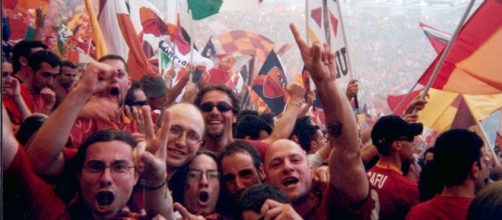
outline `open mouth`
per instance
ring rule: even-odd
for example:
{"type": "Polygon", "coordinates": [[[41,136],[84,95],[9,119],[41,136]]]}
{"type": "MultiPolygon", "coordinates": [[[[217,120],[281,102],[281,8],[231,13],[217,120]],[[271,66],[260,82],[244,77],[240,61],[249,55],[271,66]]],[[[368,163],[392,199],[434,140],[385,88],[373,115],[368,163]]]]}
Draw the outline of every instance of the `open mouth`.
{"type": "Polygon", "coordinates": [[[295,184],[299,182],[299,179],[295,177],[288,177],[282,180],[282,184],[287,187],[288,187],[295,184]]]}
{"type": "Polygon", "coordinates": [[[111,204],[114,200],[114,194],[112,192],[106,191],[102,191],[97,194],[96,197],[95,197],[98,204],[98,205],[103,206],[107,206],[111,204]]]}
{"type": "Polygon", "coordinates": [[[119,88],[118,87],[114,87],[110,89],[109,94],[111,96],[118,96],[120,92],[119,88]]]}
{"type": "Polygon", "coordinates": [[[203,191],[199,193],[199,200],[204,203],[208,201],[209,197],[209,194],[206,192],[203,191]]]}

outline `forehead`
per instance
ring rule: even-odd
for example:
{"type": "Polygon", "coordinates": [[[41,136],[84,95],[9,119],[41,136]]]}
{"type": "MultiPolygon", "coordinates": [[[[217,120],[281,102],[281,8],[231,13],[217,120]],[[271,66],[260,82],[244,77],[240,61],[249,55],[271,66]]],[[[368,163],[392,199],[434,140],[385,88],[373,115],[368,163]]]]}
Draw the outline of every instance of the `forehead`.
{"type": "Polygon", "coordinates": [[[2,65],[2,71],[12,71],[12,67],[13,68],[11,63],[7,62],[3,62],[2,65]]]}
{"type": "Polygon", "coordinates": [[[200,155],[195,156],[189,166],[190,169],[207,170],[217,170],[217,166],[216,162],[213,158],[209,156],[204,154],[200,154],[200,155]]]}
{"type": "Polygon", "coordinates": [[[71,73],[75,74],[79,71],[78,70],[77,68],[72,68],[67,66],[63,66],[62,68],[62,72],[65,73],[71,73]]]}
{"type": "Polygon", "coordinates": [[[42,62],[40,66],[40,69],[36,72],[49,72],[53,74],[59,74],[59,64],[58,66],[54,66],[54,67],[50,65],[50,64],[46,62],[42,62]]]}
{"type": "Polygon", "coordinates": [[[113,68],[117,70],[120,70],[125,71],[125,65],[121,60],[117,59],[108,59],[101,62],[104,63],[105,63],[109,65],[113,68]]]}
{"type": "Polygon", "coordinates": [[[226,172],[237,171],[251,167],[254,168],[254,166],[252,158],[250,154],[246,152],[237,152],[223,157],[221,163],[222,167],[221,167],[223,172],[226,172]]]}
{"type": "Polygon", "coordinates": [[[301,155],[306,157],[306,155],[305,151],[294,142],[289,140],[281,140],[274,142],[267,151],[266,157],[266,161],[269,161],[274,159],[279,158],[287,157],[293,155],[301,155]]]}
{"type": "Polygon", "coordinates": [[[196,132],[200,135],[202,135],[204,131],[204,126],[205,126],[201,113],[191,107],[189,107],[184,109],[178,108],[172,108],[171,110],[172,114],[171,121],[171,126],[176,125],[180,126],[187,130],[192,130],[196,132]]]}
{"type": "Polygon", "coordinates": [[[201,103],[210,102],[215,103],[223,101],[229,104],[232,104],[231,99],[225,92],[218,90],[213,90],[204,94],[204,95],[201,100],[201,103]]]}
{"type": "Polygon", "coordinates": [[[113,140],[115,141],[102,142],[98,142],[91,144],[87,150],[86,157],[85,161],[93,160],[108,161],[125,160],[132,161],[132,147],[128,144],[124,142],[113,140]]]}

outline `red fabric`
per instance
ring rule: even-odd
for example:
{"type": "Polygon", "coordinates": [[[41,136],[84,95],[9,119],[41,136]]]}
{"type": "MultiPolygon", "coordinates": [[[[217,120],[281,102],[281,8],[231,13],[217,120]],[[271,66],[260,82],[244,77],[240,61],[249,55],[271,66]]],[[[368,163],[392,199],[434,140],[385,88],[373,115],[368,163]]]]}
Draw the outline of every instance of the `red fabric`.
{"type": "Polygon", "coordinates": [[[375,202],[371,199],[369,191],[367,198],[357,204],[353,204],[350,206],[346,206],[340,203],[346,200],[343,194],[330,187],[326,190],[322,192],[316,192],[312,189],[307,196],[306,200],[294,205],[295,211],[306,220],[329,219],[359,219],[357,220],[371,219],[371,214],[375,207],[375,202]]]}
{"type": "Polygon", "coordinates": [[[380,220],[391,219],[395,220],[398,219],[404,219],[409,210],[415,205],[419,203],[419,196],[417,183],[403,176],[395,170],[390,168],[383,168],[375,165],[367,174],[373,188],[377,191],[380,204],[380,220]]]}
{"type": "Polygon", "coordinates": [[[102,130],[109,129],[115,129],[125,131],[131,133],[137,132],[138,130],[136,124],[136,122],[130,119],[122,113],[121,117],[123,122],[116,122],[108,123],[103,121],[92,119],[78,119],[71,131],[70,136],[70,147],[78,148],[83,141],[95,132],[102,130]]]}
{"type": "Polygon", "coordinates": [[[472,198],[456,196],[445,196],[437,195],[432,199],[414,206],[410,211],[406,217],[406,220],[439,219],[443,220],[452,219],[466,219],[467,211],[472,200],[472,198]]]}
{"type": "MultiPolygon", "coordinates": [[[[36,96],[35,99],[32,97],[32,95],[28,89],[22,84],[20,84],[20,92],[23,99],[29,109],[32,113],[36,112],[36,110],[42,109],[44,106],[43,100],[41,100],[40,96],[36,96]],[[34,104],[36,103],[39,105],[34,104]]],[[[17,125],[21,124],[21,123],[23,119],[19,108],[15,101],[9,96],[4,95],[2,98],[3,103],[5,106],[11,118],[12,123],[17,125]]]]}
{"type": "MultiPolygon", "coordinates": [[[[61,199],[59,199],[53,191],[51,186],[45,182],[33,172],[29,161],[23,148],[20,146],[17,151],[16,155],[4,174],[6,184],[14,188],[9,188],[9,192],[21,198],[21,200],[16,200],[22,203],[24,213],[19,214],[29,217],[29,219],[69,219],[69,215],[65,215],[66,206],[61,199]]],[[[5,201],[7,205],[13,198],[4,197],[5,201]]]]}
{"type": "Polygon", "coordinates": [[[257,151],[259,152],[262,159],[265,158],[266,153],[270,145],[269,144],[262,141],[256,140],[250,140],[240,139],[249,143],[254,146],[257,151]]]}

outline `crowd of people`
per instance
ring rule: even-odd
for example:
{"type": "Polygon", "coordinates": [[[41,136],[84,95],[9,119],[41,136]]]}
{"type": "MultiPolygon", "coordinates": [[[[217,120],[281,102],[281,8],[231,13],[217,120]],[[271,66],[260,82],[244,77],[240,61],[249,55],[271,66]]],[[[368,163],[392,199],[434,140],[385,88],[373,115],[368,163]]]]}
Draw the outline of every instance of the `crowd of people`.
{"type": "Polygon", "coordinates": [[[161,77],[145,76],[140,81],[130,81],[128,65],[121,56],[110,54],[82,65],[62,60],[41,42],[24,40],[13,46],[11,59],[2,58],[2,163],[4,186],[4,219],[278,219],[493,219],[501,215],[500,168],[487,164],[482,150],[483,142],[475,133],[460,128],[444,132],[424,155],[416,155],[415,138],[423,132],[422,124],[417,123],[417,113],[428,103],[417,98],[408,107],[404,115],[385,115],[367,128],[359,129],[350,101],[357,95],[357,81],[350,81],[345,93],[336,82],[336,68],[333,52],[318,44],[308,45],[293,23],[291,29],[302,59],[317,89],[317,93],[308,95],[303,87],[293,84],[288,87],[289,98],[283,111],[279,116],[243,109],[234,91],[224,85],[207,85],[199,89],[190,84],[188,79],[193,70],[186,69],[181,80],[169,90],[161,77]],[[316,95],[324,107],[325,125],[314,124],[308,114],[314,100],[312,95],[316,95]],[[180,103],[175,100],[188,86],[180,103]]]}

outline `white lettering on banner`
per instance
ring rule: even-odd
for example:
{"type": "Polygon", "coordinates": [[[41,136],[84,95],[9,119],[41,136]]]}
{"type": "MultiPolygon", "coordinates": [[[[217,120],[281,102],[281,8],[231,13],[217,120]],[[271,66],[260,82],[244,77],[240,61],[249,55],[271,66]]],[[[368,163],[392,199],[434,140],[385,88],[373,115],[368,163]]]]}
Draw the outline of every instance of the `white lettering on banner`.
{"type": "Polygon", "coordinates": [[[368,172],[367,174],[369,178],[369,181],[373,187],[375,187],[379,189],[381,189],[384,185],[388,177],[388,176],[381,174],[372,172],[368,172]]]}
{"type": "Polygon", "coordinates": [[[187,60],[182,59],[182,57],[177,56],[174,50],[168,43],[164,41],[160,41],[159,43],[159,47],[167,56],[171,61],[172,62],[186,68],[190,68],[195,69],[196,66],[192,64],[189,64],[187,60]]]}

